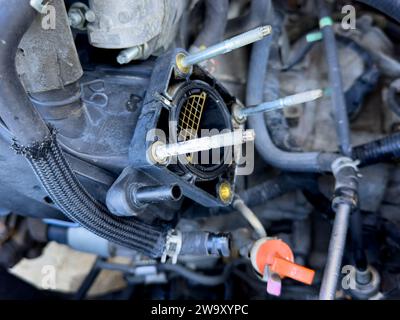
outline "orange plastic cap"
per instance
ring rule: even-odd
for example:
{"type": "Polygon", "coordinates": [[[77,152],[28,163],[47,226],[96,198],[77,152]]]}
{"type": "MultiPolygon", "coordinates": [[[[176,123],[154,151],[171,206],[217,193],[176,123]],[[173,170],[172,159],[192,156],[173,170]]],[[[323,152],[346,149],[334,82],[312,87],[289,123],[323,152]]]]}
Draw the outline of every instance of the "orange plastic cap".
{"type": "Polygon", "coordinates": [[[316,273],[312,270],[294,263],[294,259],[293,252],[287,244],[281,240],[277,239],[278,240],[267,240],[259,245],[256,254],[255,260],[259,273],[263,274],[266,266],[269,266],[271,271],[278,274],[282,278],[288,277],[303,283],[311,285],[315,274],[316,273]]]}

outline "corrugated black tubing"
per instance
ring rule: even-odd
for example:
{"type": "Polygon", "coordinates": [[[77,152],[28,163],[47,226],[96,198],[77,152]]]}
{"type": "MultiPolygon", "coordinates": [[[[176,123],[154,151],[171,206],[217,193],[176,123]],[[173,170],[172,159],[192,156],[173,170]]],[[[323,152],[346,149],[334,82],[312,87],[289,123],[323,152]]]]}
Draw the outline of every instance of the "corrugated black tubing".
{"type": "Polygon", "coordinates": [[[396,133],[381,139],[368,143],[358,146],[353,149],[353,158],[361,161],[360,166],[365,166],[375,164],[381,162],[385,162],[400,159],[400,133],[396,133]]]}

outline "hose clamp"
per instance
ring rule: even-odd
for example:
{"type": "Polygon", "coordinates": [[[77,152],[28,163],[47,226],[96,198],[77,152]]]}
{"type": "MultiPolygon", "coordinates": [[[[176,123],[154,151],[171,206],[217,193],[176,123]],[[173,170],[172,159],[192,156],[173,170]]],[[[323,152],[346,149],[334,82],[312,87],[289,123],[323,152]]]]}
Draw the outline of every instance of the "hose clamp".
{"type": "Polygon", "coordinates": [[[358,166],[360,162],[357,160],[355,161],[350,158],[346,157],[340,157],[333,162],[331,167],[334,176],[336,180],[335,185],[335,190],[334,197],[332,201],[332,206],[335,211],[340,204],[347,204],[354,208],[358,207],[358,178],[360,178],[359,170],[358,166]]]}
{"type": "Polygon", "coordinates": [[[345,168],[353,168],[355,172],[359,172],[359,170],[358,166],[360,163],[359,159],[355,161],[350,158],[346,157],[340,157],[333,162],[331,166],[332,170],[334,176],[337,177],[340,171],[345,168]]]}
{"type": "Polygon", "coordinates": [[[172,229],[168,232],[166,242],[165,249],[161,258],[161,263],[166,263],[168,257],[171,257],[172,261],[172,265],[177,263],[177,259],[181,250],[182,246],[182,235],[181,231],[172,229]]]}

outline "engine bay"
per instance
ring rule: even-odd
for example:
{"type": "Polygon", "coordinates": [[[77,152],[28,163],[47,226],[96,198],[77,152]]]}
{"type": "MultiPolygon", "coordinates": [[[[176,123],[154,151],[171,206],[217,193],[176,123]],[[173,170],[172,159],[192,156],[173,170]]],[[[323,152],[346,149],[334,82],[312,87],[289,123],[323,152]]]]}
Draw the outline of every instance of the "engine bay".
{"type": "Polygon", "coordinates": [[[101,270],[119,271],[124,277],[124,289],[89,299],[208,300],[389,300],[399,298],[399,290],[400,188],[400,106],[400,64],[397,44],[400,37],[400,6],[396,1],[256,0],[13,0],[0,0],[0,213],[0,269],[9,270],[22,261],[40,258],[48,245],[54,243],[97,256],[95,262],[76,293],[62,294],[55,288],[38,288],[63,299],[89,300],[88,293],[101,270]],[[128,263],[114,262],[123,256],[128,263]]]}

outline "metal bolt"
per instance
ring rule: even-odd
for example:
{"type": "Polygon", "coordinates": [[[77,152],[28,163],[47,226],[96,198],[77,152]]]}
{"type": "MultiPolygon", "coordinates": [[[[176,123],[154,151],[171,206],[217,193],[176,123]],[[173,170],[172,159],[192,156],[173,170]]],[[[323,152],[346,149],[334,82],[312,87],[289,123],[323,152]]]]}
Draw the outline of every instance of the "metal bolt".
{"type": "Polygon", "coordinates": [[[219,55],[227,53],[239,48],[260,40],[272,33],[272,27],[268,25],[266,26],[262,26],[249,31],[217,44],[210,47],[204,50],[188,55],[177,55],[177,65],[180,70],[184,72],[192,65],[197,64],[215,57],[219,55]]]}
{"type": "Polygon", "coordinates": [[[356,272],[356,280],[358,284],[362,285],[366,285],[370,283],[372,279],[372,273],[368,268],[365,270],[361,271],[357,269],[356,272]]]}
{"type": "Polygon", "coordinates": [[[84,17],[82,13],[80,11],[76,10],[70,10],[68,13],[69,23],[70,21],[70,26],[74,28],[79,28],[84,22],[84,17]]]}
{"type": "Polygon", "coordinates": [[[172,144],[165,144],[157,142],[152,145],[151,154],[154,160],[159,163],[165,163],[170,157],[189,154],[197,152],[226,147],[242,144],[249,141],[254,141],[255,137],[254,129],[244,131],[240,130],[216,135],[209,137],[205,137],[172,144]]]}
{"type": "Polygon", "coordinates": [[[86,27],[87,21],[88,23],[91,18],[92,20],[96,17],[93,17],[94,13],[95,12],[89,12],[91,11],[89,7],[83,3],[81,2],[74,2],[76,3],[72,4],[68,12],[69,22],[70,22],[70,26],[76,29],[82,30],[86,30],[86,27]],[[87,15],[88,19],[86,17],[87,15]]]}
{"type": "Polygon", "coordinates": [[[240,109],[235,109],[237,119],[241,119],[250,115],[266,112],[293,106],[308,102],[310,102],[322,97],[324,94],[323,90],[317,89],[319,90],[312,90],[289,96],[273,101],[260,104],[261,105],[240,109]]]}
{"type": "Polygon", "coordinates": [[[92,23],[96,20],[96,16],[95,14],[92,10],[88,10],[85,14],[85,19],[86,17],[87,22],[92,23]]]}
{"type": "Polygon", "coordinates": [[[141,48],[140,46],[136,46],[134,47],[122,50],[118,56],[117,58],[117,62],[120,64],[127,64],[131,62],[133,60],[137,58],[141,55],[141,48]]]}

